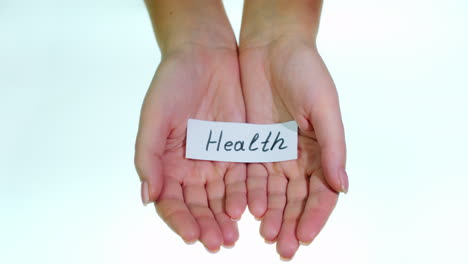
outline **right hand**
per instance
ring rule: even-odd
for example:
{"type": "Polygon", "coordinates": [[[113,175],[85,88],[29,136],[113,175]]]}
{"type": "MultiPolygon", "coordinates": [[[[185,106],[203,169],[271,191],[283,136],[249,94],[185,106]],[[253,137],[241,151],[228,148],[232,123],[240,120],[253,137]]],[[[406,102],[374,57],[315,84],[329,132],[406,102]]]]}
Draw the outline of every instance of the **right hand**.
{"type": "Polygon", "coordinates": [[[142,183],[142,199],[145,204],[155,202],[157,212],[168,225],[187,242],[201,241],[209,251],[217,251],[221,245],[233,245],[238,238],[237,223],[232,219],[239,219],[246,206],[246,164],[209,161],[191,160],[185,158],[185,147],[187,120],[191,118],[213,121],[245,122],[245,110],[240,83],[237,50],[234,42],[233,47],[208,47],[198,44],[190,44],[179,50],[163,57],[148,91],[141,112],[140,125],[136,143],[135,164],[142,183]]]}

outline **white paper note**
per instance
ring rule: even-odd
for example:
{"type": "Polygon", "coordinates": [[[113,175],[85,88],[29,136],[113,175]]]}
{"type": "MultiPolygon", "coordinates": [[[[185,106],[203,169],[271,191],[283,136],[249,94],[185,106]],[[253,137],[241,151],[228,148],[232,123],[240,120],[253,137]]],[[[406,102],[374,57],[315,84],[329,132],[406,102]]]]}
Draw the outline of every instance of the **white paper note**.
{"type": "Polygon", "coordinates": [[[205,121],[193,119],[189,119],[187,127],[186,158],[190,159],[220,161],[251,163],[262,162],[273,162],[297,159],[297,123],[293,121],[275,124],[250,124],[244,123],[222,122],[205,121]]]}

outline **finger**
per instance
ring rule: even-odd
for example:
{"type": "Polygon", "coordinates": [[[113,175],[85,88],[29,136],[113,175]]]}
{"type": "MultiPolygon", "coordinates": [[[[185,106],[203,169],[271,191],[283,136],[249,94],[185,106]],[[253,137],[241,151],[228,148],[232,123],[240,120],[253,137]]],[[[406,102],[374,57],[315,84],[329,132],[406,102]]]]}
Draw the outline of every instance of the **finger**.
{"type": "Polygon", "coordinates": [[[173,230],[187,242],[194,242],[198,240],[200,232],[198,224],[192,214],[191,214],[184,201],[182,188],[179,183],[171,180],[167,180],[159,198],[156,204],[156,210],[161,217],[169,226],[173,230]]]}
{"type": "Polygon", "coordinates": [[[221,180],[217,180],[209,182],[206,185],[206,190],[208,198],[209,206],[218,224],[221,229],[223,237],[223,244],[227,246],[231,246],[235,244],[239,236],[236,222],[231,220],[231,219],[225,212],[224,203],[225,195],[225,183],[221,180]]]}
{"type": "Polygon", "coordinates": [[[159,105],[153,100],[147,99],[153,97],[154,89],[149,89],[144,102],[141,112],[139,127],[135,147],[135,155],[134,160],[135,166],[141,181],[141,192],[142,200],[145,205],[158,199],[163,185],[162,166],[160,157],[164,151],[166,140],[169,134],[169,129],[168,122],[166,122],[159,105]]]}
{"type": "Polygon", "coordinates": [[[200,184],[192,184],[190,185],[185,185],[183,189],[185,201],[190,211],[197,221],[200,228],[200,240],[208,250],[213,252],[219,250],[219,248],[223,242],[222,234],[220,229],[211,210],[209,209],[208,205],[207,196],[204,185],[200,184]]]}
{"type": "Polygon", "coordinates": [[[311,108],[310,119],[317,137],[318,142],[321,148],[322,166],[324,170],[325,177],[330,186],[337,192],[347,192],[349,187],[348,177],[345,170],[346,156],[346,148],[344,130],[339,106],[338,97],[334,86],[322,91],[322,93],[319,100],[314,100],[318,103],[313,104],[311,108]]]}
{"type": "Polygon", "coordinates": [[[226,192],[226,211],[229,216],[234,219],[240,219],[244,211],[247,204],[246,183],[246,168],[245,164],[235,164],[227,171],[225,176],[226,192]]]}
{"type": "Polygon", "coordinates": [[[268,179],[268,208],[262,220],[260,228],[260,234],[268,241],[275,241],[281,227],[284,208],[286,203],[286,197],[287,179],[284,175],[278,174],[271,174],[268,179]]]}
{"type": "Polygon", "coordinates": [[[282,226],[277,241],[277,250],[282,258],[289,259],[293,257],[299,246],[298,240],[296,236],[296,227],[304,207],[308,193],[308,186],[306,177],[293,179],[288,182],[287,193],[287,202],[284,213],[282,226]]]}
{"type": "Polygon", "coordinates": [[[254,217],[259,218],[263,217],[267,208],[267,181],[268,173],[265,167],[261,164],[247,164],[247,187],[248,203],[250,211],[254,217]]]}
{"type": "Polygon", "coordinates": [[[321,171],[317,171],[314,175],[311,176],[309,184],[309,195],[302,215],[299,222],[296,233],[297,237],[301,243],[309,245],[325,225],[337,202],[338,194],[330,188],[325,180],[321,171]]]}

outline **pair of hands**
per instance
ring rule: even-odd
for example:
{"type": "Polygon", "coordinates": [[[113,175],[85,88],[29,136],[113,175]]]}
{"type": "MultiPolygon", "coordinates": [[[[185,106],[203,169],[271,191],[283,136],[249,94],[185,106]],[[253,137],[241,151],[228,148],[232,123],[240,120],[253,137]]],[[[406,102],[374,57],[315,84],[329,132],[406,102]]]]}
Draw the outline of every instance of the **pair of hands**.
{"type": "Polygon", "coordinates": [[[338,193],[348,191],[348,181],[345,169],[345,143],[338,98],[334,84],[316,48],[315,41],[322,4],[322,0],[245,0],[240,39],[238,46],[221,0],[176,1],[170,0],[145,0],[162,54],[162,59],[144,101],[136,145],[135,164],[142,183],[142,197],[144,204],[155,202],[157,212],[168,225],[187,242],[201,241],[208,250],[214,252],[222,246],[233,246],[239,237],[236,220],[240,218],[248,203],[251,214],[262,221],[260,232],[266,241],[276,242],[278,254],[285,259],[292,258],[301,243],[309,244],[324,226],[337,201],[338,193]],[[298,160],[270,163],[247,164],[185,159],[186,122],[190,118],[213,121],[260,123],[276,123],[295,120],[299,127],[298,160]]]}
{"type": "Polygon", "coordinates": [[[240,218],[247,204],[252,214],[262,221],[260,231],[265,240],[277,243],[277,250],[281,257],[288,259],[294,255],[300,243],[309,244],[323,227],[336,204],[339,192],[347,192],[348,181],[345,169],[345,142],[337,94],[332,79],[314,45],[310,45],[293,36],[282,36],[266,44],[237,49],[237,45],[231,47],[212,47],[191,43],[162,59],[144,101],[136,147],[135,163],[142,182],[143,203],[155,202],[158,213],[167,224],[187,242],[201,241],[209,251],[217,251],[221,245],[233,246],[239,236],[236,220],[240,218]],[[190,118],[214,121],[259,123],[275,123],[296,120],[299,127],[298,160],[271,163],[249,164],[193,160],[186,159],[184,154],[187,120],[190,118]]]}

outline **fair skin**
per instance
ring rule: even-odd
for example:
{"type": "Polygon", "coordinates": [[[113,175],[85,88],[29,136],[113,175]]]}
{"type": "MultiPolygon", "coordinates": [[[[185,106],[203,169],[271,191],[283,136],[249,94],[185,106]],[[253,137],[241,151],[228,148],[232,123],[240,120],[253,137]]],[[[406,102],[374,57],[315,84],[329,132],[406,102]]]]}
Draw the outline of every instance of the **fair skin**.
{"type": "Polygon", "coordinates": [[[286,1],[246,0],[239,44],[238,48],[221,2],[208,0],[190,1],[146,0],[163,58],[143,103],[136,145],[135,163],[142,183],[142,199],[145,204],[155,202],[157,211],[167,224],[188,243],[199,239],[209,251],[217,251],[221,245],[233,245],[238,238],[237,224],[230,219],[239,219],[248,201],[250,212],[262,221],[260,233],[268,241],[277,243],[277,251],[282,258],[291,259],[301,243],[310,243],[324,226],[336,203],[339,192],[347,192],[348,182],[345,170],[345,151],[344,135],[336,90],[329,74],[317,51],[315,43],[321,6],[321,1],[311,0],[286,1]],[[218,121],[260,123],[273,123],[296,120],[299,127],[299,139],[298,160],[259,164],[246,164],[189,160],[184,158],[185,131],[188,118],[218,121]]]}
{"type": "Polygon", "coordinates": [[[321,1],[288,1],[246,0],[239,48],[242,82],[247,114],[247,123],[276,123],[295,119],[299,127],[299,144],[298,159],[294,161],[248,165],[247,189],[249,209],[254,216],[262,220],[260,232],[266,241],[277,242],[277,252],[285,259],[291,259],[301,243],[306,244],[310,243],[324,226],[337,201],[339,191],[347,192],[348,184],[345,169],[345,150],[344,135],[337,94],[333,81],[317,50],[315,43],[321,5],[321,1]]]}
{"type": "Polygon", "coordinates": [[[221,245],[232,246],[238,238],[237,223],[231,220],[240,218],[246,206],[246,164],[189,160],[184,157],[186,125],[189,118],[216,121],[245,122],[245,112],[238,70],[237,46],[221,3],[207,0],[210,4],[209,8],[200,8],[201,4],[191,2],[193,6],[176,1],[165,1],[147,1],[148,6],[162,54],[162,60],[156,72],[143,104],[136,146],[135,164],[142,182],[142,197],[144,203],[155,202],[157,212],[168,225],[187,242],[201,241],[208,250],[213,252],[218,251],[221,245]],[[177,21],[178,23],[166,23],[169,21],[177,21]]]}

